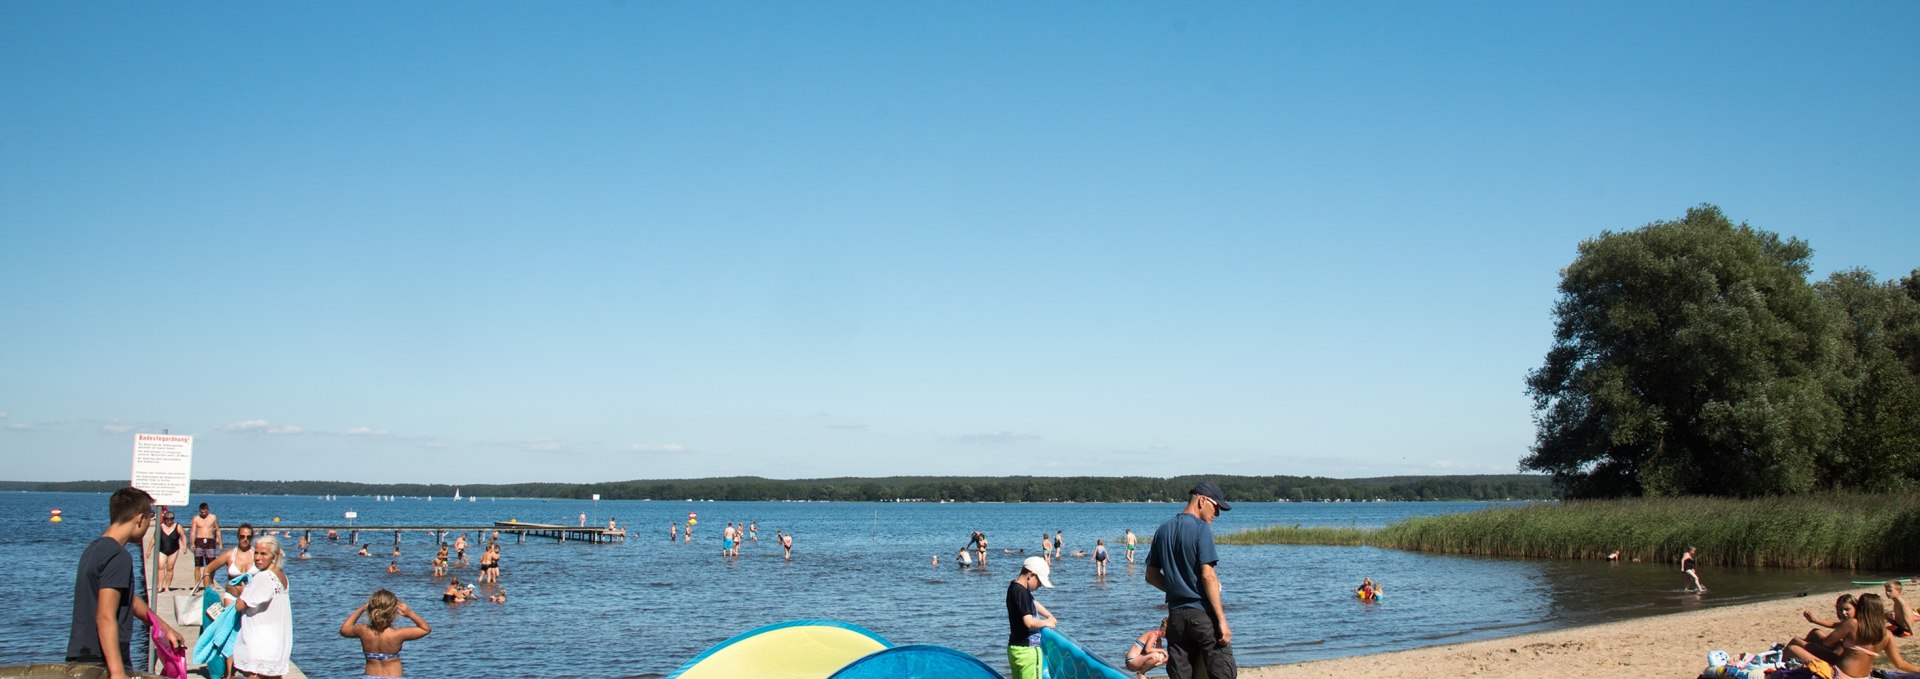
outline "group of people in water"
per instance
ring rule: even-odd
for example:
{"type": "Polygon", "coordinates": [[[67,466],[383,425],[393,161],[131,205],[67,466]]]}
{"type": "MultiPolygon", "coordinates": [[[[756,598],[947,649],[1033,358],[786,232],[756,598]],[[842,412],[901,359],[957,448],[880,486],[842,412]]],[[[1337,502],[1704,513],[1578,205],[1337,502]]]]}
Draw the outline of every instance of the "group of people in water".
{"type": "MultiPolygon", "coordinates": [[[[721,532],[721,556],[729,558],[737,558],[741,556],[741,550],[746,542],[758,542],[757,520],[736,523],[730,521],[721,532]]],[[[697,513],[689,513],[685,523],[684,535],[681,529],[682,524],[678,521],[670,522],[669,542],[682,542],[690,545],[693,541],[694,528],[698,525],[697,513]]],[[[777,530],[774,539],[775,543],[783,549],[783,559],[791,561],[794,540],[793,533],[777,530]]]]}

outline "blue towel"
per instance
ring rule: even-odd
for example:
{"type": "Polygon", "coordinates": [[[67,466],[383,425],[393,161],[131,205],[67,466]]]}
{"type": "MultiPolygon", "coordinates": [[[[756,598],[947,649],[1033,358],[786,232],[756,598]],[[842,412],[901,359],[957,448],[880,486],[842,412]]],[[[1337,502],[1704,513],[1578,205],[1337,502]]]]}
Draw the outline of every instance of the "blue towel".
{"type": "MultiPolygon", "coordinates": [[[[210,672],[216,668],[224,673],[226,659],[231,658],[235,650],[240,619],[237,607],[229,605],[221,612],[220,616],[204,625],[193,651],[193,663],[208,665],[210,672]]],[[[229,586],[242,586],[250,579],[251,574],[241,574],[230,581],[229,586]]]]}

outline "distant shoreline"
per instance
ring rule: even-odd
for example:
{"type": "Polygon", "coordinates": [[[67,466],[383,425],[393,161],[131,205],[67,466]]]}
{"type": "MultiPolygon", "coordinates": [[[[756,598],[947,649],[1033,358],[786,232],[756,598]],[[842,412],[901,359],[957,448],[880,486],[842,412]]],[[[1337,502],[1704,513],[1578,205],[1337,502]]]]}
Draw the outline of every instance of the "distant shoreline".
{"type": "MultiPolygon", "coordinates": [[[[592,483],[444,484],[197,479],[192,482],[195,493],[302,496],[359,496],[448,497],[457,491],[469,497],[567,499],[643,500],[923,502],[1180,502],[1199,477],[951,477],[915,476],[775,479],[756,477],[609,481],[592,483]]],[[[1247,502],[1480,501],[1553,499],[1555,491],[1548,476],[1511,474],[1507,475],[1411,476],[1340,479],[1317,477],[1208,475],[1223,487],[1231,500],[1247,502]]],[[[0,491],[111,492],[125,482],[92,480],[57,482],[0,481],[0,491]]]]}

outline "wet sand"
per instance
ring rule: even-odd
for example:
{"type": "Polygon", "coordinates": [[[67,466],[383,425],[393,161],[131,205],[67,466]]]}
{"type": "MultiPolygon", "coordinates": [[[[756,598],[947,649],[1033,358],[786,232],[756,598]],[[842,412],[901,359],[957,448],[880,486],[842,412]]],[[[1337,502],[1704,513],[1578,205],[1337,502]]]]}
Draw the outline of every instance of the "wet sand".
{"type": "MultiPolygon", "coordinates": [[[[1800,614],[1808,609],[1818,616],[1832,616],[1832,601],[1843,592],[1868,591],[1872,588],[1853,588],[1779,600],[1693,611],[1467,643],[1287,665],[1244,668],[1239,676],[1249,679],[1287,679],[1330,678],[1409,679],[1442,676],[1533,678],[1573,674],[1602,676],[1695,677],[1705,668],[1708,651],[1724,650],[1737,657],[1741,652],[1758,652],[1813,628],[1800,614]]],[[[1913,656],[1903,644],[1903,656],[1913,656]]]]}

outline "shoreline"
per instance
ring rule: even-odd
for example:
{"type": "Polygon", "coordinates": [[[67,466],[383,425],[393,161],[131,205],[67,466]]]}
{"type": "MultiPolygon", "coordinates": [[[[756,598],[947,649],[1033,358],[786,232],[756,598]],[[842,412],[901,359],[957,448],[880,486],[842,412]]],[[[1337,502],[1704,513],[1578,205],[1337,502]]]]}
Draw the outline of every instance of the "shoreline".
{"type": "Polygon", "coordinates": [[[1861,586],[1761,602],[1670,613],[1654,616],[1447,645],[1297,663],[1243,668],[1239,675],[1248,679],[1348,679],[1359,675],[1377,679],[1411,679],[1434,676],[1536,677],[1626,670],[1636,676],[1694,677],[1707,667],[1707,653],[1721,649],[1736,657],[1745,652],[1758,652],[1802,634],[1813,627],[1800,614],[1807,609],[1818,615],[1831,615],[1832,601],[1842,593],[1872,590],[1861,586]]]}

